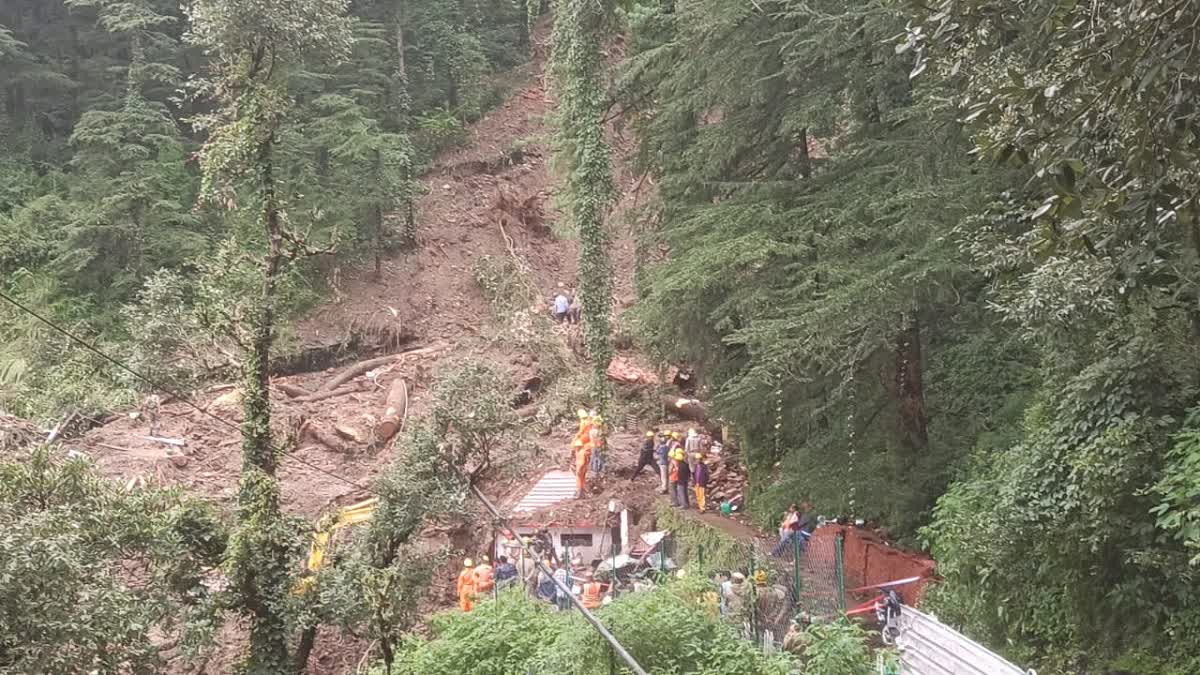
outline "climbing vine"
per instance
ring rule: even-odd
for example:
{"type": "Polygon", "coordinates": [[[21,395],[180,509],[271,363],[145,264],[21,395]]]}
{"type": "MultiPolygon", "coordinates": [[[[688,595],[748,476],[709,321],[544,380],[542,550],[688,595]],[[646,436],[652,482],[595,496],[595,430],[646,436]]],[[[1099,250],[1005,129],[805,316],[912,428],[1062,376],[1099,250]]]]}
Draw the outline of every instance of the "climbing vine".
{"type": "Polygon", "coordinates": [[[278,283],[293,260],[307,251],[309,246],[285,226],[285,195],[276,168],[276,143],[289,106],[288,69],[311,54],[340,56],[349,52],[350,32],[345,13],[349,0],[261,0],[250,5],[237,0],[195,0],[187,6],[192,22],[191,40],[212,54],[211,74],[202,91],[213,98],[214,111],[195,120],[210,135],[201,153],[203,194],[210,203],[228,208],[230,221],[248,220],[243,237],[261,246],[261,286],[256,298],[249,299],[233,328],[244,348],[243,381],[242,465],[238,497],[238,525],[228,549],[225,563],[230,583],[230,604],[250,620],[250,642],[240,672],[265,675],[304,670],[304,662],[295,663],[288,647],[297,609],[292,593],[292,561],[299,552],[299,529],[282,515],[276,470],[280,457],[272,439],[269,394],[269,360],[274,342],[278,283]],[[245,215],[234,207],[241,201],[246,203],[245,215]]]}
{"type": "Polygon", "coordinates": [[[560,109],[558,119],[556,160],[566,177],[564,202],[573,230],[580,236],[579,287],[583,313],[585,345],[593,367],[591,393],[598,406],[604,408],[608,399],[606,371],[612,356],[611,340],[612,268],[609,252],[609,235],[605,217],[615,198],[609,154],[603,131],[603,60],[601,40],[608,12],[603,4],[588,0],[565,0],[556,7],[551,68],[558,90],[560,109]]]}

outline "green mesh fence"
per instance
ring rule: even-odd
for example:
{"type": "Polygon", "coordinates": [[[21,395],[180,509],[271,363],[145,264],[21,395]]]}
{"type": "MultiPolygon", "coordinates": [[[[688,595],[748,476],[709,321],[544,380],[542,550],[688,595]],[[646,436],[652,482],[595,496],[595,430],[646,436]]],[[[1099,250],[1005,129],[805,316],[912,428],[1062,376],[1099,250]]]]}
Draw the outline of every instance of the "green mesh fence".
{"type": "Polygon", "coordinates": [[[818,531],[811,537],[795,537],[784,543],[769,540],[737,541],[707,526],[676,523],[680,531],[672,532],[661,545],[664,555],[654,558],[660,574],[664,576],[683,569],[709,577],[718,589],[720,612],[723,619],[740,628],[744,636],[769,649],[780,644],[798,615],[806,613],[813,618],[834,618],[846,610],[841,536],[818,531]]]}

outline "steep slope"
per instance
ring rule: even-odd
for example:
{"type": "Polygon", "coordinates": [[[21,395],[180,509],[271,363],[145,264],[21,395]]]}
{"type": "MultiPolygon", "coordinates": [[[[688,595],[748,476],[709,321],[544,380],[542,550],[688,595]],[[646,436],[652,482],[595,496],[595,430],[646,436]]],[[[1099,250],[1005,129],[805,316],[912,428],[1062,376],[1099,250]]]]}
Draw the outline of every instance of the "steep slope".
{"type": "MultiPolygon", "coordinates": [[[[331,506],[363,498],[363,490],[391,461],[389,448],[375,450],[336,434],[365,432],[375,425],[393,381],[402,376],[410,387],[409,417],[422,414],[426,386],[441,365],[457,357],[483,357],[511,371],[516,385],[536,374],[540,354],[498,338],[503,329],[475,279],[475,267],[486,258],[512,261],[528,280],[530,311],[545,311],[554,292],[574,285],[577,249],[573,240],[555,235],[548,120],[555,102],[545,87],[546,26],[540,27],[531,64],[517,74],[514,95],[471,127],[463,144],[440,157],[421,181],[423,192],[416,209],[419,249],[385,258],[379,279],[368,261],[331,270],[331,300],[289,328],[303,346],[318,348],[357,339],[360,345],[349,361],[414,349],[424,350],[402,363],[355,377],[334,396],[304,403],[284,390],[316,392],[350,364],[274,378],[272,394],[273,422],[279,443],[299,428],[320,428],[330,444],[303,432],[278,471],[286,511],[312,520],[331,506]]],[[[193,394],[200,410],[183,401],[148,400],[145,405],[85,434],[74,447],[94,458],[105,474],[123,480],[182,486],[230,508],[235,501],[240,464],[240,406],[232,383],[193,394]]],[[[522,460],[522,471],[503,471],[485,488],[500,500],[520,492],[530,476],[567,463],[566,440],[570,432],[564,427],[537,438],[538,451],[522,460]]],[[[353,673],[366,645],[328,631],[319,638],[308,673],[353,673]]],[[[198,669],[176,661],[174,672],[227,672],[245,637],[231,625],[222,632],[222,647],[198,669]]],[[[607,480],[589,502],[602,503],[615,494],[648,506],[656,483],[644,476],[632,491],[626,481],[607,480]]],[[[629,304],[632,247],[618,227],[614,233],[619,305],[629,304]]],[[[631,432],[614,437],[613,468],[631,466],[638,437],[631,432]]],[[[558,327],[554,334],[571,360],[572,328],[558,327]]],[[[618,156],[617,176],[621,186],[635,186],[618,156]]],[[[434,594],[448,593],[449,586],[433,579],[434,594]]],[[[443,535],[443,544],[464,545],[443,535]]]]}

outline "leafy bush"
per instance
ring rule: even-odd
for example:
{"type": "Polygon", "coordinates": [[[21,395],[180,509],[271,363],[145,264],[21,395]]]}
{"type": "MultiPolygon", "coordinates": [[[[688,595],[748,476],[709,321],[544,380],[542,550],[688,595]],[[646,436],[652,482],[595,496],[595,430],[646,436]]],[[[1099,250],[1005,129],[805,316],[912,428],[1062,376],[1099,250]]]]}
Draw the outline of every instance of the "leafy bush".
{"type": "Polygon", "coordinates": [[[845,619],[841,619],[831,623],[814,623],[806,629],[803,639],[806,646],[804,674],[809,675],[870,675],[874,670],[874,659],[869,646],[869,633],[858,623],[845,619]]]}
{"type": "MultiPolygon", "coordinates": [[[[469,614],[453,611],[436,615],[431,622],[432,639],[415,639],[405,646],[393,672],[408,675],[455,675],[468,672],[479,675],[505,675],[528,672],[574,675],[607,675],[610,652],[606,642],[575,612],[559,613],[515,590],[494,601],[483,601],[469,614]]],[[[796,665],[788,655],[763,656],[750,642],[740,639],[733,630],[706,614],[696,605],[697,581],[686,580],[652,590],[624,596],[597,612],[600,619],[638,662],[654,673],[710,675],[786,675],[796,665]]]]}
{"type": "Polygon", "coordinates": [[[118,674],[162,672],[158,651],[163,636],[179,638],[183,647],[195,647],[205,642],[205,632],[212,628],[213,599],[201,581],[219,565],[225,546],[225,530],[208,507],[175,491],[136,489],[129,491],[100,477],[93,466],[83,459],[59,460],[44,448],[36,449],[26,462],[0,464],[0,673],[118,674]]]}

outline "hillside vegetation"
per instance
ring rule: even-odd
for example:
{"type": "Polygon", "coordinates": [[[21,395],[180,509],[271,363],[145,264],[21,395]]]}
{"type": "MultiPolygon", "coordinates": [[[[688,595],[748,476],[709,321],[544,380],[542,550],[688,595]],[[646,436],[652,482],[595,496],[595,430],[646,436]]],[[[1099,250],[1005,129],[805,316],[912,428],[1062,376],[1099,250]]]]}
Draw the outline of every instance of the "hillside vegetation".
{"type": "MultiPolygon", "coordinates": [[[[430,523],[467,519],[465,462],[486,466],[499,442],[517,444],[508,372],[477,363],[431,377],[434,399],[387,450],[392,467],[374,472],[385,513],[329,576],[318,602],[292,596],[307,533],[282,507],[276,470],[293,440],[271,423],[270,380],[300,348],[299,320],[339,301],[347,269],[382,278],[388,261],[411,261],[443,226],[462,246],[404,267],[403,276],[476,283],[500,259],[514,316],[576,269],[585,322],[573,355],[538,323],[559,375],[586,360],[588,399],[606,412],[612,393],[605,375],[615,342],[696,371],[709,413],[729,425],[753,480],[747,508],[769,531],[787,504],[809,498],[820,512],[865,519],[932,553],[944,581],[926,601],[941,618],[1041,673],[1084,675],[1120,668],[1147,675],[1198,673],[1200,648],[1200,228],[1200,6],[1188,2],[1036,0],[688,0],[526,2],[442,0],[7,0],[0,5],[0,292],[0,419],[94,423],[163,393],[31,315],[29,309],[152,379],[187,390],[240,378],[242,449],[234,513],[220,513],[197,494],[104,482],[82,463],[38,451],[4,463],[0,493],[0,672],[158,672],[164,634],[190,654],[209,650],[228,615],[249,635],[241,673],[303,671],[320,626],[370,637],[400,672],[453,672],[481,623],[441,616],[423,640],[409,637],[439,559],[410,542],[430,523]],[[506,112],[551,110],[552,135],[507,141],[419,201],[436,156],[472,142],[471,123],[505,100],[506,112]],[[577,238],[579,261],[554,261],[529,278],[505,224],[577,238]],[[544,186],[528,171],[515,201],[494,178],[539,142],[552,145],[557,183],[544,186]],[[548,51],[547,81],[508,98],[531,54],[538,67],[548,51]],[[16,579],[61,578],[54,594],[18,591],[16,579]],[[554,26],[547,51],[533,30],[547,8],[554,26]],[[463,391],[479,395],[488,412],[476,418],[463,391]],[[633,258],[625,280],[617,258],[633,258]]],[[[496,605],[478,621],[525,622],[565,651],[522,655],[519,667],[594,665],[601,645],[531,605],[496,605]]],[[[668,608],[696,639],[715,640],[734,671],[783,672],[660,591],[609,611],[628,625],[668,608]]],[[[437,305],[433,293],[394,301],[443,318],[441,336],[466,351],[485,349],[445,330],[492,334],[478,299],[437,305]]],[[[525,233],[526,253],[552,258],[565,250],[525,233]]],[[[680,661],[681,672],[716,672],[680,661]]]]}

